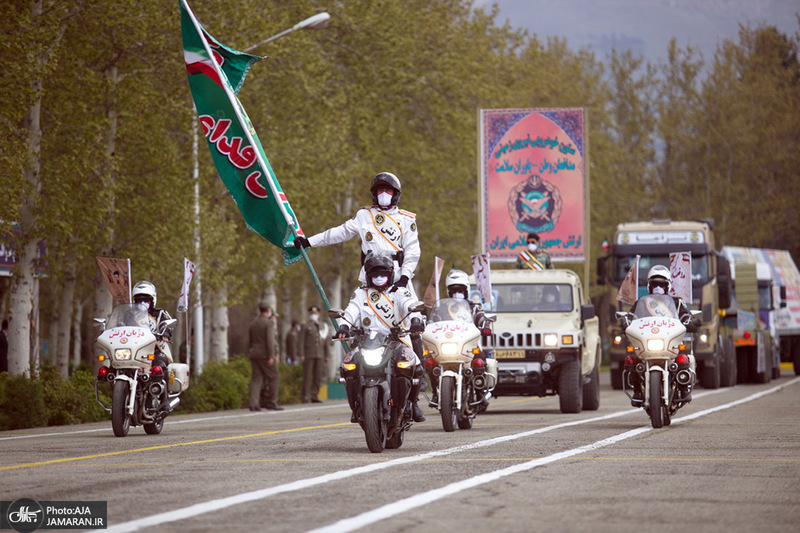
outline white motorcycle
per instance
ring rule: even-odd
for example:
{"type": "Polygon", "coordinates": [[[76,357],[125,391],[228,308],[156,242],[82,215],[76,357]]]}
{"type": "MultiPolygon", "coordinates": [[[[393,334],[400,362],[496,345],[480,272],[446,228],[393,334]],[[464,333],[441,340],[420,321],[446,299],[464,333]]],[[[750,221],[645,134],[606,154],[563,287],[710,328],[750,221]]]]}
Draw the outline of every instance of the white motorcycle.
{"type": "MultiPolygon", "coordinates": [[[[460,429],[471,429],[475,416],[487,407],[497,380],[497,362],[495,358],[485,356],[480,347],[481,330],[475,326],[469,303],[465,300],[446,298],[438,301],[432,310],[430,319],[427,323],[422,338],[428,357],[424,363],[438,381],[439,399],[437,407],[441,413],[443,427],[446,432],[454,432],[456,424],[460,429]]],[[[496,315],[485,314],[485,321],[492,322],[496,319],[496,315]]]]}
{"type": "MultiPolygon", "coordinates": [[[[162,431],[164,419],[180,402],[179,395],[189,387],[189,366],[181,363],[169,363],[167,376],[163,375],[162,366],[154,366],[155,355],[159,349],[171,360],[170,345],[161,338],[164,331],[153,334],[149,325],[152,319],[142,305],[123,304],[114,308],[108,320],[95,318],[95,323],[105,328],[97,340],[98,359],[101,363],[95,383],[96,400],[111,416],[113,432],[118,437],[126,436],[131,425],[136,426],[143,425],[147,434],[158,434],[162,431]],[[110,382],[112,390],[112,402],[110,408],[103,404],[99,397],[99,384],[102,380],[110,382]]],[[[173,325],[177,320],[172,318],[162,323],[162,330],[173,325]]]]}
{"type": "MultiPolygon", "coordinates": [[[[691,391],[696,382],[695,363],[690,344],[685,337],[687,328],[680,320],[673,298],[669,296],[649,294],[640,298],[630,313],[617,311],[616,317],[624,327],[629,341],[628,354],[625,360],[622,377],[623,390],[635,406],[644,408],[650,417],[652,426],[658,428],[670,425],[672,417],[677,410],[691,401],[691,391]]],[[[700,311],[692,311],[694,316],[700,311]]]]}

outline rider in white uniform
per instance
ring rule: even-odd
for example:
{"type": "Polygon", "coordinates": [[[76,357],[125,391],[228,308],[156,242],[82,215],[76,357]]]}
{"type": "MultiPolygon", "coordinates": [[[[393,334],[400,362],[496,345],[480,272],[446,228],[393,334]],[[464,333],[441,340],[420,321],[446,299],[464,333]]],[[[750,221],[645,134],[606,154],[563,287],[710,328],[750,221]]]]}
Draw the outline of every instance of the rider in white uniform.
{"type": "MultiPolygon", "coordinates": [[[[397,207],[401,194],[401,183],[393,173],[383,172],[374,177],[370,189],[374,205],[360,208],[352,218],[343,224],[307,238],[299,237],[295,239],[295,247],[319,247],[344,242],[358,235],[361,239],[362,265],[368,252],[390,254],[394,262],[394,279],[390,280],[394,284],[393,291],[406,286],[415,297],[413,285],[407,283],[413,278],[420,256],[420,249],[415,214],[397,207]]],[[[367,283],[363,266],[358,277],[362,284],[367,283]]]]}
{"type": "MultiPolygon", "coordinates": [[[[417,336],[424,330],[422,315],[417,312],[409,314],[409,309],[417,300],[408,289],[390,290],[393,271],[393,260],[386,254],[369,254],[364,265],[367,277],[366,287],[358,287],[344,311],[344,319],[355,327],[361,327],[368,331],[375,331],[388,335],[393,327],[400,326],[417,336]]],[[[424,412],[417,405],[421,382],[412,387],[409,398],[412,404],[412,416],[415,422],[421,422],[425,420],[424,412]]],[[[412,348],[412,342],[407,335],[398,339],[407,346],[409,354],[413,354],[415,361],[414,377],[423,379],[424,375],[420,361],[412,348]]],[[[349,327],[343,323],[336,333],[341,340],[349,334],[349,327]]],[[[347,391],[349,396],[355,391],[347,391]]]]}

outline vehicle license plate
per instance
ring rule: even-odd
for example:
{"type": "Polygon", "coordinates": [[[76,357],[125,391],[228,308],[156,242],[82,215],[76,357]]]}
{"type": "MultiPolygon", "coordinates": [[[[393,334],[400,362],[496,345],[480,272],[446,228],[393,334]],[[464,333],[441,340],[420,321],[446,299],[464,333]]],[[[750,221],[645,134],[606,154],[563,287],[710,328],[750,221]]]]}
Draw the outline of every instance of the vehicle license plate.
{"type": "Polygon", "coordinates": [[[499,359],[525,359],[525,350],[498,350],[495,356],[499,359]]]}

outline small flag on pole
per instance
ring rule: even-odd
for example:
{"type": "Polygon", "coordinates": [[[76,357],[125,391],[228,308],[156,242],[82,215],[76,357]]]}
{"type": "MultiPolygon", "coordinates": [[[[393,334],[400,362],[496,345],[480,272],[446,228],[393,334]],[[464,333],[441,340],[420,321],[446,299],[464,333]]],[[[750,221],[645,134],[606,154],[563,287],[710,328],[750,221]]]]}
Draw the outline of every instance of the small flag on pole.
{"type": "Polygon", "coordinates": [[[491,284],[491,276],[490,269],[489,254],[471,255],[476,285],[486,308],[493,308],[493,302],[491,284]]]}
{"type": "Polygon", "coordinates": [[[692,299],[692,264],[690,252],[681,252],[677,253],[670,253],[670,265],[671,281],[669,295],[682,298],[687,305],[691,305],[692,299]]]}
{"type": "Polygon", "coordinates": [[[439,299],[439,280],[443,268],[444,260],[438,257],[435,257],[435,262],[434,271],[423,298],[423,303],[429,307],[433,307],[439,299]]]}
{"type": "Polygon", "coordinates": [[[103,275],[103,278],[114,300],[124,304],[131,303],[130,259],[123,259],[100,257],[96,257],[96,261],[103,275]]]}
{"type": "Polygon", "coordinates": [[[634,262],[620,286],[616,299],[628,305],[633,305],[637,299],[638,289],[638,272],[640,255],[637,255],[634,262]]]}
{"type": "Polygon", "coordinates": [[[187,312],[189,301],[189,289],[196,267],[194,263],[187,258],[184,258],[184,279],[177,307],[177,312],[182,313],[187,312]]]}

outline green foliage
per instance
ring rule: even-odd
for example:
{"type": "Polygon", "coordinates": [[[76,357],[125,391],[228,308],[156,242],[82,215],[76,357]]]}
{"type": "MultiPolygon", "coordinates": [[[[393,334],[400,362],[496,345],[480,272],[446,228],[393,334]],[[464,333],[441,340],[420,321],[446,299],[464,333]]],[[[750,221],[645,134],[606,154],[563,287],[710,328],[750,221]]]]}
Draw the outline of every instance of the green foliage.
{"type": "MultiPolygon", "coordinates": [[[[31,379],[24,376],[12,377],[5,373],[0,376],[0,430],[82,423],[100,421],[108,418],[105,411],[95,400],[94,377],[86,370],[78,370],[68,379],[64,379],[53,366],[46,366],[42,368],[38,379],[31,379]]],[[[110,406],[110,398],[101,392],[101,400],[110,406]]]]}
{"type": "Polygon", "coordinates": [[[0,376],[0,388],[3,392],[0,396],[3,400],[0,404],[0,430],[29,428],[34,427],[43,427],[47,425],[48,415],[42,381],[28,378],[24,375],[12,376],[3,372],[0,376]]]}

